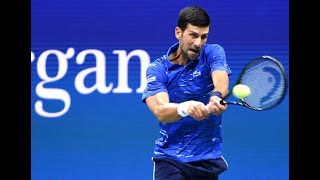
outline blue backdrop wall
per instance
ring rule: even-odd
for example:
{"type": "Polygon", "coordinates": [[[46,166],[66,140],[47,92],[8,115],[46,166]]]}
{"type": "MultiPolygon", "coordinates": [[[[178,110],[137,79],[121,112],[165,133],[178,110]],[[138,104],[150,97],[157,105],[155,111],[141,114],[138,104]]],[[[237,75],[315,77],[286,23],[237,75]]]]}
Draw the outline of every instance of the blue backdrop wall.
{"type": "MultiPolygon", "coordinates": [[[[243,66],[253,58],[263,55],[270,55],[280,60],[284,65],[289,78],[289,0],[233,0],[225,1],[185,0],[181,1],[155,0],[151,1],[147,0],[32,0],[31,53],[31,172],[33,180],[55,179],[72,180],[127,180],[132,179],[147,180],[152,179],[153,162],[151,160],[154,142],[158,136],[158,122],[141,100],[141,92],[145,84],[144,73],[146,67],[150,62],[166,53],[169,46],[176,42],[174,31],[177,21],[177,15],[180,9],[188,5],[200,5],[211,15],[212,23],[208,43],[218,43],[225,48],[228,62],[233,72],[230,81],[233,86],[243,66]]],[[[260,112],[251,111],[240,107],[230,106],[224,116],[223,125],[223,153],[230,167],[221,176],[221,180],[282,180],[289,179],[289,101],[288,96],[276,109],[260,112]]]]}

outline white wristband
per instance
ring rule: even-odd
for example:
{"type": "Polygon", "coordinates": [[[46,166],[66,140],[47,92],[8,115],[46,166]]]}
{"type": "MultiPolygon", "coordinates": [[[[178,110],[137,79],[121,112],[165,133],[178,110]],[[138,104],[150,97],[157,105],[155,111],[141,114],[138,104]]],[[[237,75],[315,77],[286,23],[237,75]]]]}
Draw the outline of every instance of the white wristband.
{"type": "Polygon", "coordinates": [[[178,104],[177,110],[178,114],[182,117],[185,117],[189,115],[188,110],[188,108],[191,103],[190,101],[188,101],[178,104]]]}

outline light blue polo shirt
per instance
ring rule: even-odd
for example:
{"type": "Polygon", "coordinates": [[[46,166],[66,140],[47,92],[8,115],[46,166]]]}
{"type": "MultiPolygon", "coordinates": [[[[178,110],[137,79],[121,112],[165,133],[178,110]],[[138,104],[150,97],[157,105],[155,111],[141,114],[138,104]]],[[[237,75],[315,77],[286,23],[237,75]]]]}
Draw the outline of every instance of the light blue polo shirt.
{"type": "MultiPolygon", "coordinates": [[[[178,64],[172,64],[169,60],[169,55],[176,50],[180,44],[176,43],[169,48],[167,54],[150,63],[146,71],[147,81],[147,85],[142,95],[142,102],[145,102],[146,98],[161,92],[166,92],[169,94],[170,102],[178,103],[190,100],[200,101],[207,105],[214,87],[211,76],[211,73],[216,70],[225,70],[229,75],[232,73],[226,61],[226,57],[224,49],[219,44],[206,44],[203,49],[197,60],[189,61],[187,65],[183,66],[178,64]]],[[[208,119],[197,121],[190,116],[182,118],[178,121],[171,123],[163,123],[159,122],[160,136],[155,142],[154,157],[169,157],[182,162],[188,162],[216,158],[221,157],[222,143],[221,130],[221,121],[222,115],[210,115],[208,119]]]]}

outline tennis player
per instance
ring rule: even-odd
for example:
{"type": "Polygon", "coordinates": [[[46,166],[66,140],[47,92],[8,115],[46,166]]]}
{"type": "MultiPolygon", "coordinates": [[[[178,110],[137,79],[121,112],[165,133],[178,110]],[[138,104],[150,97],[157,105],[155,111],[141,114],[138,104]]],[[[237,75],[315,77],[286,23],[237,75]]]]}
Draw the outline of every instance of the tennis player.
{"type": "Polygon", "coordinates": [[[154,154],[152,158],[154,162],[153,179],[158,180],[217,180],[219,174],[226,170],[228,166],[222,155],[222,146],[221,127],[222,113],[228,108],[218,102],[228,93],[230,69],[226,61],[226,56],[223,47],[218,44],[206,44],[209,33],[210,23],[210,18],[207,12],[200,7],[193,6],[183,8],[179,13],[178,23],[175,29],[175,35],[178,41],[170,47],[165,55],[150,63],[146,71],[147,81],[147,86],[142,95],[142,100],[159,121],[160,137],[155,141],[154,154]]]}

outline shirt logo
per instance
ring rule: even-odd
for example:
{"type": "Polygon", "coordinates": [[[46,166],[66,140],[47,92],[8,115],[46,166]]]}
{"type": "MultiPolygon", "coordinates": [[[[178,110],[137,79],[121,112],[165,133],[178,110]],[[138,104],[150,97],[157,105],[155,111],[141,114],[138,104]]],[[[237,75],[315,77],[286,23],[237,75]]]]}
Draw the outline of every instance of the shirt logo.
{"type": "Polygon", "coordinates": [[[192,74],[193,77],[196,77],[202,74],[201,73],[200,71],[194,71],[192,74]]]}
{"type": "Polygon", "coordinates": [[[152,82],[156,80],[156,77],[154,76],[150,77],[148,77],[147,80],[148,83],[152,82]]]}

